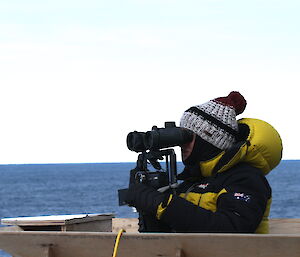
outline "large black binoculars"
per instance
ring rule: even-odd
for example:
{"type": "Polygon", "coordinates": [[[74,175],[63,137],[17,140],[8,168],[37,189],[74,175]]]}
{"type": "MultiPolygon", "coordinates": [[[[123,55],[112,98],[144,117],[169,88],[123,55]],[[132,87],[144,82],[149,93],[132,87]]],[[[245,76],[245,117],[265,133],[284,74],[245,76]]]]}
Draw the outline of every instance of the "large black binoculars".
{"type": "Polygon", "coordinates": [[[165,128],[158,128],[157,126],[153,126],[151,131],[143,132],[136,132],[138,131],[130,132],[127,136],[127,146],[129,150],[137,152],[143,152],[147,150],[153,151],[169,147],[180,146],[189,142],[193,140],[193,132],[184,128],[176,127],[175,122],[165,122],[165,128]]]}

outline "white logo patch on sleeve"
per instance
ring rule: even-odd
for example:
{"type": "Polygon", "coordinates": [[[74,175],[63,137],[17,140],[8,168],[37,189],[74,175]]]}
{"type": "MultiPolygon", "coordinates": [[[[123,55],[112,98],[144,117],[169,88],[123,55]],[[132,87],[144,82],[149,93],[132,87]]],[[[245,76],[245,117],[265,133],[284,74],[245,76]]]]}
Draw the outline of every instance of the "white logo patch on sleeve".
{"type": "Polygon", "coordinates": [[[235,199],[240,200],[247,202],[249,202],[251,200],[251,196],[249,195],[247,195],[243,193],[236,193],[238,192],[234,193],[234,195],[233,195],[235,199]]]}

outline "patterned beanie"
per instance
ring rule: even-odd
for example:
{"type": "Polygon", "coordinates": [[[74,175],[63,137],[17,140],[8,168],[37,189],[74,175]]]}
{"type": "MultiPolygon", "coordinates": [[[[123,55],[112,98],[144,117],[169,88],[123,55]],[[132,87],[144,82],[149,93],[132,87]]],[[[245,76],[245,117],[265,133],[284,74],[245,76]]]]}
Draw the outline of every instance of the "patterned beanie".
{"type": "Polygon", "coordinates": [[[226,97],[219,97],[201,105],[194,106],[185,111],[180,122],[180,127],[188,129],[192,131],[203,139],[221,150],[225,150],[231,147],[236,141],[238,130],[238,124],[236,119],[236,115],[241,114],[244,110],[247,103],[243,96],[238,92],[233,91],[226,97]]]}

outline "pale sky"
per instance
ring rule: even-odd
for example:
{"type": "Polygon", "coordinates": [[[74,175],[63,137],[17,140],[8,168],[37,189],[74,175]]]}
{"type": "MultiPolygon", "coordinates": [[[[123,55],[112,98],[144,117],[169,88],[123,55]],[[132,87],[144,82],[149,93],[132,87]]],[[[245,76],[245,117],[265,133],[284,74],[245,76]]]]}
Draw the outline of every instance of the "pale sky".
{"type": "Polygon", "coordinates": [[[0,164],[34,163],[63,163],[136,161],[137,154],[129,151],[126,145],[126,136],[131,130],[148,131],[154,125],[163,126],[165,121],[179,121],[182,114],[187,108],[227,94],[233,90],[242,92],[248,103],[246,111],[237,118],[248,117],[263,119],[273,125],[280,132],[284,146],[283,159],[299,159],[299,145],[300,124],[299,120],[300,48],[300,2],[296,0],[273,1],[191,0],[124,0],[120,1],[84,0],[54,0],[50,1],[24,0],[0,0],[0,108],[1,112],[0,143],[0,164]]]}

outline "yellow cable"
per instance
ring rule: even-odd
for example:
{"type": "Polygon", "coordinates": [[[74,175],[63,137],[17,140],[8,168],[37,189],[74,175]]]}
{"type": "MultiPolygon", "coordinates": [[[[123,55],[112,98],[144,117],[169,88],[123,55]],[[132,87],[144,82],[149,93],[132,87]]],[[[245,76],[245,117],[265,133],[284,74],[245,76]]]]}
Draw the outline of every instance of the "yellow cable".
{"type": "Polygon", "coordinates": [[[119,243],[121,237],[123,232],[127,232],[123,229],[120,229],[119,231],[116,239],[113,253],[113,257],[116,257],[119,243]]]}

